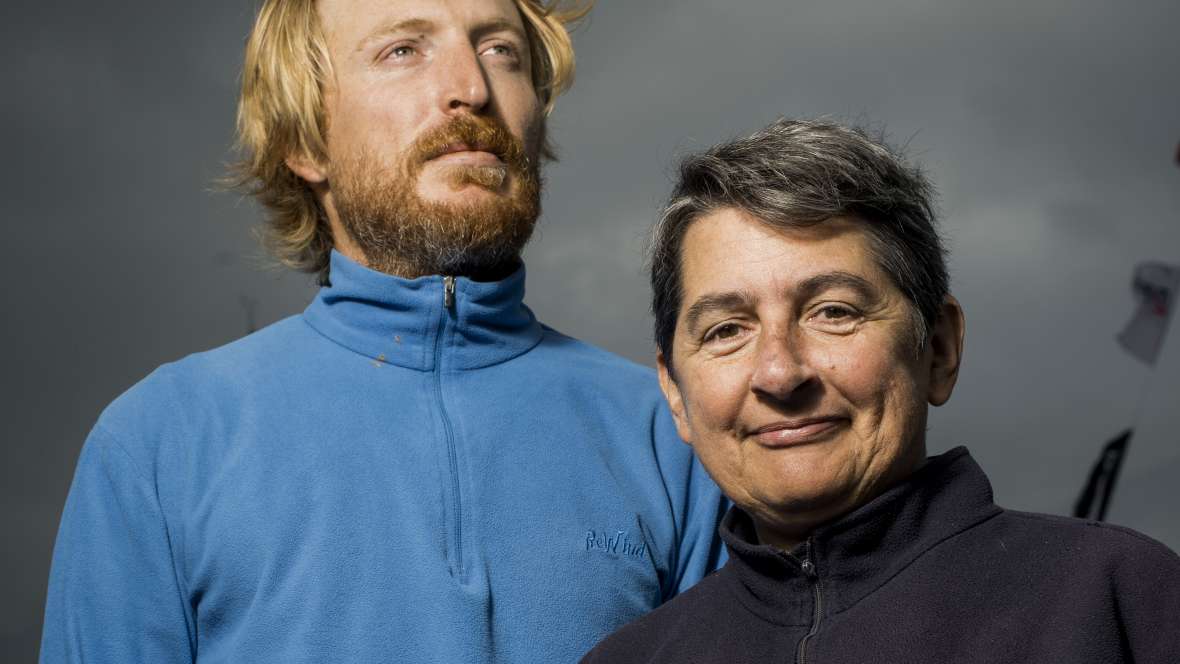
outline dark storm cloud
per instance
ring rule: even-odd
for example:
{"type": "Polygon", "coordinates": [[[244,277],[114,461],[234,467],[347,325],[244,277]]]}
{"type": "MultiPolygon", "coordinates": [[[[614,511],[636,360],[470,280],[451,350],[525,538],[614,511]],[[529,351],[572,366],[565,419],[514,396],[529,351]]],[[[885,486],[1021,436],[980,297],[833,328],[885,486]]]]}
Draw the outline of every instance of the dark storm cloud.
{"type": "MultiPolygon", "coordinates": [[[[641,262],[645,233],[670,185],[672,157],[760,127],[780,115],[822,115],[875,123],[925,165],[939,188],[955,288],[968,314],[967,356],[956,398],[932,416],[931,447],[971,444],[1008,506],[1066,513],[1102,443],[1133,421],[1141,422],[1115,503],[1115,518],[1179,546],[1178,498],[1175,394],[1180,390],[1180,323],[1153,374],[1121,352],[1112,339],[1134,308],[1127,283],[1137,260],[1180,261],[1180,173],[1170,161],[1180,133],[1178,3],[863,1],[784,3],[779,0],[630,2],[603,1],[578,35],[579,80],[550,121],[563,160],[549,168],[544,219],[529,252],[529,301],[547,323],[637,360],[651,362],[648,295],[641,262]]],[[[259,214],[253,204],[211,187],[228,159],[241,48],[252,17],[252,2],[154,3],[139,1],[21,7],[2,25],[8,73],[3,101],[6,260],[0,266],[5,285],[4,448],[0,473],[7,542],[0,555],[12,581],[0,606],[0,659],[23,662],[35,652],[52,537],[78,449],[101,407],[158,364],[232,340],[246,329],[245,301],[255,301],[262,324],[301,309],[311,292],[308,278],[263,270],[250,229],[259,214]]]]}

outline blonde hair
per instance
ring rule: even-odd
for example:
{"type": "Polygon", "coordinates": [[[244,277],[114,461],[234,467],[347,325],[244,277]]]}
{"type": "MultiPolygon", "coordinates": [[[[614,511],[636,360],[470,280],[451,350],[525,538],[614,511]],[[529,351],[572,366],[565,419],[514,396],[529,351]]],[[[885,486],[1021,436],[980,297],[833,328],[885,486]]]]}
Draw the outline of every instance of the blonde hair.
{"type": "MultiPolygon", "coordinates": [[[[324,282],[332,240],[325,216],[310,187],[287,167],[286,160],[291,156],[307,158],[322,164],[327,162],[324,85],[331,75],[331,61],[314,0],[264,0],[246,47],[237,117],[237,145],[244,157],[235,167],[230,181],[258,198],[268,212],[263,234],[266,245],[282,264],[301,271],[318,272],[324,282]]],[[[585,0],[567,8],[561,0],[513,0],[523,20],[530,47],[533,86],[547,116],[552,111],[557,97],[572,86],[575,64],[569,29],[589,12],[594,0],[585,0]]],[[[554,158],[553,150],[547,142],[542,148],[543,157],[554,158]]]]}

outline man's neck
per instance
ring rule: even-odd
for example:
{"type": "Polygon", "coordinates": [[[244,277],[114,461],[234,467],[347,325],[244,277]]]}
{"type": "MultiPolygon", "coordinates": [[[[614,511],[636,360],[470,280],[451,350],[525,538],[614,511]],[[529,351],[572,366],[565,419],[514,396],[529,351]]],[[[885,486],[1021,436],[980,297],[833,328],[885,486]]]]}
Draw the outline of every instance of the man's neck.
{"type": "Polygon", "coordinates": [[[505,279],[520,268],[521,261],[518,257],[492,265],[477,265],[467,266],[462,264],[447,268],[416,265],[412,262],[386,258],[379,263],[372,262],[352,241],[335,245],[335,250],[357,263],[370,269],[401,278],[410,279],[433,275],[463,277],[479,282],[491,282],[505,279]]]}

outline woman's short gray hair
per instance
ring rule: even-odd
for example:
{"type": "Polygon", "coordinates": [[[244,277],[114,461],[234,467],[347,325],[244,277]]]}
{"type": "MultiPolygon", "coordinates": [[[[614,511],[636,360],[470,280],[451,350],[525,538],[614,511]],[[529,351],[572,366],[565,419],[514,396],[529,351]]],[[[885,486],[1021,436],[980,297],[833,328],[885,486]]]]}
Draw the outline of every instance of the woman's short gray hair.
{"type": "Polygon", "coordinates": [[[681,247],[687,228],[701,216],[722,208],[738,208],[771,227],[784,228],[814,225],[836,217],[851,217],[864,223],[878,262],[916,309],[915,338],[919,347],[924,347],[949,287],[944,248],[935,226],[934,190],[926,176],[880,139],[871,138],[864,130],[831,122],[780,119],[760,131],[687,157],[680,163],[678,183],[653,230],[650,254],[656,344],[671,370],[673,337],[682,300],[681,247]]]}

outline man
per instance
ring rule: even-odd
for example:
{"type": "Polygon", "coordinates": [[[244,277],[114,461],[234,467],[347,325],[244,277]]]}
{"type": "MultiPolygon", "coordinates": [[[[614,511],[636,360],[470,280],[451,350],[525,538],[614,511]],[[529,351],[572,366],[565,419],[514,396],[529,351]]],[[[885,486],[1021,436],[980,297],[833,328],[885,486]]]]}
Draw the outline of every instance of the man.
{"type": "Polygon", "coordinates": [[[696,582],[716,564],[715,530],[723,499],[677,436],[652,373],[541,326],[523,304],[524,273],[518,258],[540,209],[538,161],[545,151],[544,115],[572,76],[573,55],[563,13],[530,0],[266,0],[247,46],[239,120],[246,176],[269,211],[272,244],[286,262],[320,274],[324,287],[306,311],[232,344],[161,367],[104,411],[81,454],[54,553],[41,655],[43,662],[573,662],[601,637],[696,582]]]}
{"type": "Polygon", "coordinates": [[[952,297],[925,176],[863,133],[833,123],[779,121],[762,131],[685,160],[677,187],[654,234],[652,272],[660,378],[679,430],[735,506],[720,526],[730,554],[727,565],[694,588],[605,640],[584,662],[678,662],[968,663],[979,662],[1159,663],[1180,661],[1180,559],[1165,547],[1137,533],[1108,524],[1005,510],[994,505],[988,480],[963,447],[926,459],[926,408],[949,400],[960,364],[965,322],[959,303],[952,297]]]}

